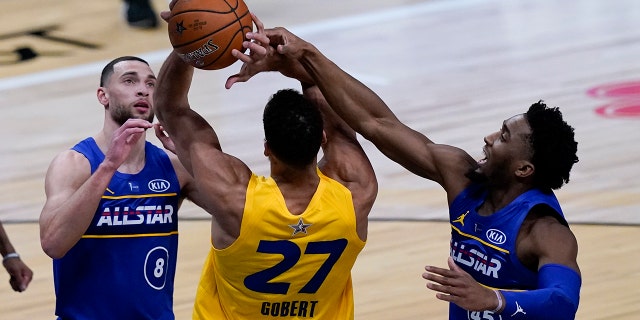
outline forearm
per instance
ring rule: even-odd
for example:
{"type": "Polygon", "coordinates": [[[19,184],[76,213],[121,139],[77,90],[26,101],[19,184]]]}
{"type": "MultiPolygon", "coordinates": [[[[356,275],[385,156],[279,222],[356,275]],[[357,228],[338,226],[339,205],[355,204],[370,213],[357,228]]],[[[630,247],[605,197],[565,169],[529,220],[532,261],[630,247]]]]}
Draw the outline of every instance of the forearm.
{"type": "Polygon", "coordinates": [[[6,233],[2,223],[0,223],[0,255],[4,256],[9,253],[14,253],[15,251],[14,247],[13,247],[7,234],[6,233]]]}
{"type": "Polygon", "coordinates": [[[319,87],[329,104],[346,123],[369,140],[380,122],[388,121],[395,122],[399,120],[376,93],[341,69],[309,43],[299,60],[315,84],[319,87]]]}
{"type": "MultiPolygon", "coordinates": [[[[158,74],[158,79],[156,88],[154,92],[154,101],[157,115],[160,121],[163,122],[170,120],[171,114],[176,114],[184,111],[189,108],[188,99],[188,94],[192,81],[194,71],[193,67],[182,60],[175,51],[172,51],[163,64],[158,74]]],[[[164,122],[163,124],[170,134],[171,132],[164,122]]]]}
{"type": "MultiPolygon", "coordinates": [[[[103,163],[98,168],[72,195],[55,195],[46,203],[40,218],[40,231],[41,245],[45,253],[53,258],[59,258],[63,256],[78,242],[93,220],[95,213],[105,191],[116,170],[110,165],[103,163]]],[[[49,186],[50,190],[56,186],[49,186]]]]}
{"type": "Polygon", "coordinates": [[[504,300],[504,308],[501,312],[502,315],[512,315],[521,314],[525,319],[556,320],[567,320],[574,319],[576,314],[579,302],[579,295],[581,284],[581,278],[576,272],[564,266],[558,265],[546,265],[540,270],[539,277],[539,289],[519,292],[501,290],[504,300]]]}

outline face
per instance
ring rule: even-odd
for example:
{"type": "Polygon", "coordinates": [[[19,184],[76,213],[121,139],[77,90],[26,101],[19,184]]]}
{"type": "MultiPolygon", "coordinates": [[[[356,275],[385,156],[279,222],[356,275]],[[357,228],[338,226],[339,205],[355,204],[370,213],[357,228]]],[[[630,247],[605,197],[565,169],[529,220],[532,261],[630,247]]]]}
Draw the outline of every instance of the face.
{"type": "Polygon", "coordinates": [[[137,118],[146,120],[152,123],[154,116],[152,108],[153,104],[152,99],[156,81],[156,77],[150,67],[144,63],[139,61],[123,61],[114,65],[114,72],[104,86],[98,89],[98,96],[100,101],[107,109],[112,119],[120,125],[124,124],[129,118],[137,118]]]}
{"type": "Polygon", "coordinates": [[[488,135],[484,138],[485,144],[483,151],[486,157],[478,161],[478,167],[475,171],[475,174],[480,176],[492,184],[501,184],[508,183],[523,173],[521,170],[526,169],[533,169],[530,163],[531,153],[529,143],[527,139],[531,132],[529,125],[524,115],[517,115],[504,121],[502,127],[497,131],[488,135]],[[530,168],[526,168],[523,166],[531,166],[530,168]]]}

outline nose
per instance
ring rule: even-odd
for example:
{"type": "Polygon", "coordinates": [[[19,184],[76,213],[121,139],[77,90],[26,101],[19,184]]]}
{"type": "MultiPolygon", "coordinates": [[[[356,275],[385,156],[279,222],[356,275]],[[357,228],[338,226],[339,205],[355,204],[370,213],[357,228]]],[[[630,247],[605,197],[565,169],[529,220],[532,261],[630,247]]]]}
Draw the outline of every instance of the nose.
{"type": "Polygon", "coordinates": [[[143,83],[138,86],[137,93],[138,96],[145,96],[143,97],[149,96],[150,92],[150,90],[148,86],[145,84],[143,83]]]}
{"type": "Polygon", "coordinates": [[[498,131],[497,131],[485,136],[483,140],[484,140],[485,144],[490,145],[492,145],[493,141],[495,141],[496,137],[499,133],[498,131]]]}

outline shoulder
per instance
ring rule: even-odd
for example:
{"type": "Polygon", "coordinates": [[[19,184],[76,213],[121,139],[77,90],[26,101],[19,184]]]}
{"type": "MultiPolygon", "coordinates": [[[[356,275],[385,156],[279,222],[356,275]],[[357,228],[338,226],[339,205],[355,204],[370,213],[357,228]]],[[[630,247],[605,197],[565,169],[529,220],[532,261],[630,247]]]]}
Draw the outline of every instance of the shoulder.
{"type": "Polygon", "coordinates": [[[91,177],[91,166],[89,160],[82,154],[70,149],[62,152],[55,156],[49,166],[45,178],[45,188],[51,189],[50,192],[56,189],[66,186],[77,188],[85,181],[91,177]]]}
{"type": "Polygon", "coordinates": [[[50,164],[50,168],[67,167],[70,169],[72,169],[84,166],[89,166],[89,161],[85,155],[77,151],[72,149],[68,149],[61,152],[56,155],[52,160],[50,164]]]}

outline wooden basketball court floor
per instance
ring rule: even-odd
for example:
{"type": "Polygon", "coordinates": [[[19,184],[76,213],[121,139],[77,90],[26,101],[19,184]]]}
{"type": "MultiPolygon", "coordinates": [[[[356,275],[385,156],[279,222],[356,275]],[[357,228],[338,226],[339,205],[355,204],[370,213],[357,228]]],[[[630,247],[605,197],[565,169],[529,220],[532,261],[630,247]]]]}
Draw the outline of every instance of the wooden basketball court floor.
{"type": "MultiPolygon", "coordinates": [[[[571,182],[557,193],[580,244],[579,261],[584,276],[578,319],[639,319],[640,308],[640,116],[640,4],[635,0],[531,0],[511,1],[489,0],[323,0],[247,0],[248,6],[269,26],[285,26],[319,47],[331,59],[375,90],[408,125],[429,135],[434,141],[459,146],[480,157],[483,136],[497,129],[506,118],[523,111],[539,98],[560,109],[576,130],[580,161],[572,171],[571,182]]],[[[103,112],[95,97],[100,69],[109,59],[122,55],[138,55],[147,59],[157,71],[170,48],[165,27],[146,31],[129,29],[123,21],[120,1],[63,0],[54,3],[35,0],[3,0],[0,39],[0,198],[0,217],[15,247],[36,274],[27,292],[15,293],[9,288],[7,274],[0,270],[0,319],[54,319],[54,298],[50,260],[40,249],[37,220],[44,200],[43,181],[46,169],[53,156],[101,128],[103,112]]],[[[434,298],[420,276],[426,264],[446,265],[449,230],[444,192],[434,183],[413,176],[362,140],[380,179],[380,194],[371,216],[369,240],[353,271],[357,319],[447,319],[447,304],[434,298]]],[[[268,163],[262,156],[261,110],[269,95],[277,89],[299,85],[276,74],[266,74],[226,91],[223,86],[226,77],[240,69],[237,63],[222,71],[198,71],[191,93],[192,105],[217,127],[224,150],[246,161],[257,173],[268,174],[268,163]]],[[[181,209],[181,238],[175,296],[176,318],[188,320],[202,262],[208,249],[209,216],[188,203],[181,209]]],[[[157,10],[166,8],[167,0],[154,0],[157,10]]]]}

